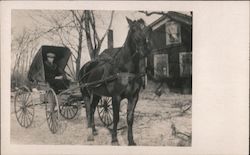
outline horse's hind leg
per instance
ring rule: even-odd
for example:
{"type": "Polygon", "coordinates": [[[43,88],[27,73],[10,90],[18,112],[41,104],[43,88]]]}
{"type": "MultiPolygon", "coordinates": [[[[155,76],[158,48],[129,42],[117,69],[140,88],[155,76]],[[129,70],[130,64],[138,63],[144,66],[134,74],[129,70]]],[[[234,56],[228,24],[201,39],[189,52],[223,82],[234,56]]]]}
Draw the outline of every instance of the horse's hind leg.
{"type": "Polygon", "coordinates": [[[98,105],[100,98],[100,96],[94,95],[93,97],[93,101],[91,105],[92,116],[91,114],[92,118],[92,133],[94,136],[98,134],[96,129],[95,126],[94,115],[96,108],[97,104],[98,105]]]}
{"type": "Polygon", "coordinates": [[[133,131],[132,126],[133,128],[134,111],[138,100],[138,95],[139,95],[137,92],[134,96],[129,98],[128,101],[127,112],[127,116],[128,132],[128,142],[129,144],[127,145],[136,145],[135,141],[134,143],[133,135],[133,131]]]}
{"type": "Polygon", "coordinates": [[[119,121],[119,114],[120,104],[121,98],[119,97],[112,97],[112,101],[113,113],[113,124],[112,139],[112,145],[119,145],[117,137],[117,125],[119,121]]]}

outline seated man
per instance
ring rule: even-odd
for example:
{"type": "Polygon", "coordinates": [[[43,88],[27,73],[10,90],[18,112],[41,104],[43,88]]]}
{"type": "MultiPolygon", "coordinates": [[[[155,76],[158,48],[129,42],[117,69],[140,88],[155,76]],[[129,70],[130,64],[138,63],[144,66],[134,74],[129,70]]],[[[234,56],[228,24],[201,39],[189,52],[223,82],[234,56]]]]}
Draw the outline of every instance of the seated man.
{"type": "Polygon", "coordinates": [[[57,95],[59,92],[59,90],[63,90],[68,88],[69,86],[69,80],[66,79],[66,77],[65,72],[54,63],[55,55],[56,57],[55,53],[51,52],[48,52],[47,55],[47,59],[44,63],[45,77],[46,81],[48,82],[51,87],[55,92],[57,95]]]}

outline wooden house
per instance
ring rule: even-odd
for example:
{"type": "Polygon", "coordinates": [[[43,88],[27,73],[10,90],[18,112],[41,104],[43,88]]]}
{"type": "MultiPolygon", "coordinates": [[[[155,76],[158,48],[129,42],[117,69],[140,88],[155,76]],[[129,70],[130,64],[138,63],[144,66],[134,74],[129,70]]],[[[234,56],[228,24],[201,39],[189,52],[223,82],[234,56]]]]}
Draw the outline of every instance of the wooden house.
{"type": "Polygon", "coordinates": [[[170,88],[182,90],[183,93],[191,93],[192,87],[192,14],[189,15],[176,12],[169,12],[158,19],[149,25],[152,29],[153,49],[147,59],[148,73],[148,77],[156,81],[165,81],[170,88]]]}

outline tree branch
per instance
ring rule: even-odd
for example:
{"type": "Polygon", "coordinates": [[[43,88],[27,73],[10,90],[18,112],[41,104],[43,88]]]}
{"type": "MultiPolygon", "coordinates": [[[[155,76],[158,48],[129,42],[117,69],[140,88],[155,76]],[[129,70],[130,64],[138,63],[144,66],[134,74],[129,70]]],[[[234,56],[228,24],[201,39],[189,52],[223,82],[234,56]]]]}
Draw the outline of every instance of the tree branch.
{"type": "Polygon", "coordinates": [[[102,43],[108,32],[112,25],[114,13],[114,11],[112,11],[111,16],[110,22],[108,27],[105,33],[101,39],[100,42],[102,43]]]}
{"type": "Polygon", "coordinates": [[[163,15],[167,14],[166,13],[162,11],[155,11],[151,12],[145,11],[137,11],[144,14],[147,16],[150,16],[154,14],[163,15]]]}

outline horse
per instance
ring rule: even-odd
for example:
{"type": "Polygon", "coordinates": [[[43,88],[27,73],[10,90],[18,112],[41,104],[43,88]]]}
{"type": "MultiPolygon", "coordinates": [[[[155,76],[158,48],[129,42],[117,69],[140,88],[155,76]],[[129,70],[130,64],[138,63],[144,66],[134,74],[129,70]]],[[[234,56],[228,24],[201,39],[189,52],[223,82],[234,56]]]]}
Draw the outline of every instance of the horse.
{"type": "Polygon", "coordinates": [[[119,120],[120,101],[126,98],[128,100],[127,111],[128,137],[128,145],[136,145],[133,138],[133,131],[132,129],[134,117],[134,112],[138,101],[139,95],[140,90],[143,84],[143,80],[142,76],[145,75],[145,64],[144,58],[148,55],[150,51],[150,47],[148,42],[149,30],[146,26],[144,20],[142,19],[132,21],[132,20],[126,17],[129,26],[129,30],[125,41],[122,47],[120,48],[107,49],[101,53],[99,57],[95,60],[87,62],[80,70],[78,78],[80,86],[86,84],[94,83],[97,81],[101,81],[101,82],[92,86],[92,85],[81,87],[82,97],[85,103],[86,111],[88,134],[87,141],[93,141],[97,131],[95,128],[94,117],[94,113],[101,96],[107,96],[112,97],[113,116],[112,145],[119,145],[117,137],[117,125],[119,120]],[[107,57],[105,53],[109,55],[111,57],[107,57]]]}

